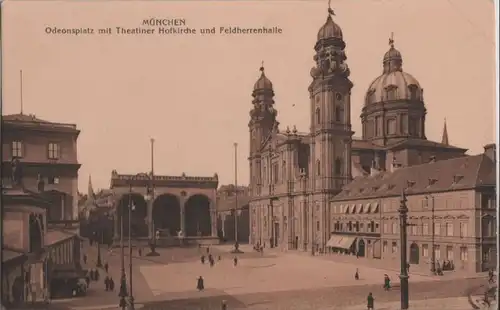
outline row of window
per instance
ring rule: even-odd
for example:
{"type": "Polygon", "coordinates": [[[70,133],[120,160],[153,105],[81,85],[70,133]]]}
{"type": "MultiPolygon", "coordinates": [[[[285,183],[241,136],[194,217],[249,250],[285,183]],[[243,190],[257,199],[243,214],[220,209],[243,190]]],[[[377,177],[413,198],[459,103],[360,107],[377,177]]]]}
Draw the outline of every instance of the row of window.
{"type": "MultiPolygon", "coordinates": [[[[287,175],[286,162],[287,161],[283,160],[281,166],[281,175],[280,172],[279,163],[276,162],[271,165],[272,170],[269,176],[267,174],[267,167],[263,164],[262,172],[264,184],[266,184],[270,177],[270,179],[272,184],[277,184],[286,180],[287,180],[287,175]]],[[[341,176],[343,167],[342,161],[341,157],[334,160],[334,174],[337,176],[341,176]]],[[[317,159],[316,164],[316,176],[320,176],[322,171],[321,166],[321,161],[317,159]]]]}
{"type": "Polygon", "coordinates": [[[374,221],[371,221],[365,224],[366,223],[360,222],[354,222],[350,221],[346,223],[342,223],[338,221],[334,223],[334,231],[338,231],[357,232],[369,232],[373,233],[378,232],[379,228],[379,223],[374,221]]]}
{"type": "MultiPolygon", "coordinates": [[[[454,261],[454,250],[453,246],[446,246],[445,257],[443,258],[450,261],[454,261]]],[[[468,261],[468,251],[467,247],[460,247],[460,261],[468,261]]],[[[442,259],[441,254],[441,245],[434,245],[434,256],[437,262],[442,259]]],[[[430,258],[429,249],[429,244],[422,244],[422,256],[425,258],[430,258]]],[[[391,253],[396,254],[398,251],[398,247],[397,242],[392,242],[391,247],[391,253]]],[[[383,245],[383,252],[386,253],[389,251],[388,246],[388,242],[384,240],[383,245]]]]}
{"type": "MultiPolygon", "coordinates": [[[[24,155],[24,151],[25,151],[23,142],[21,141],[13,141],[11,144],[11,156],[14,158],[22,158],[24,155]]],[[[47,153],[48,159],[59,159],[60,157],[61,149],[59,144],[51,142],[52,143],[48,143],[47,148],[47,153]]]]}
{"type": "MultiPolygon", "coordinates": [[[[337,106],[335,108],[335,121],[338,122],[342,122],[342,121],[344,117],[344,112],[342,108],[343,107],[337,106]]],[[[319,108],[316,108],[315,114],[316,118],[316,124],[320,125],[322,122],[321,117],[321,112],[319,108]]]]}
{"type": "MultiPolygon", "coordinates": [[[[417,236],[419,235],[428,236],[432,234],[429,223],[423,222],[425,223],[414,224],[410,224],[408,230],[408,234],[417,236]]],[[[398,234],[400,226],[398,222],[393,222],[391,226],[389,226],[389,223],[383,223],[383,232],[386,234],[398,234]]],[[[447,221],[444,225],[444,236],[448,236],[451,237],[455,236],[454,228],[453,223],[447,221]]],[[[459,237],[468,237],[468,223],[462,221],[459,225],[459,237]]],[[[434,235],[438,236],[442,235],[441,223],[435,221],[434,226],[434,235]]]]}

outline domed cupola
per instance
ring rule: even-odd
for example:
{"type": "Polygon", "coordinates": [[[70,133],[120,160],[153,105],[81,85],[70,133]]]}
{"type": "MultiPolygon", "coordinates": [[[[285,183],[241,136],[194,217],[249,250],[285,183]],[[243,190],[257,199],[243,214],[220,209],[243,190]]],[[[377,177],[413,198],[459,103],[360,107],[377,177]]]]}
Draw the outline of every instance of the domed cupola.
{"type": "Polygon", "coordinates": [[[272,91],[273,89],[273,85],[271,81],[269,80],[265,74],[263,65],[262,65],[259,70],[261,71],[261,74],[258,80],[255,82],[254,87],[254,91],[264,90],[268,90],[272,91]]]}
{"type": "Polygon", "coordinates": [[[335,15],[332,9],[328,15],[327,19],[325,23],[319,30],[317,35],[317,39],[318,41],[327,39],[334,38],[342,40],[343,39],[343,35],[342,30],[339,25],[334,22],[331,15],[335,15]]]}
{"type": "Polygon", "coordinates": [[[346,46],[343,40],[343,33],[341,28],[338,24],[334,22],[332,16],[336,16],[333,10],[329,5],[328,10],[328,15],[326,21],[323,25],[318,31],[317,36],[317,41],[315,45],[315,50],[318,52],[326,47],[331,46],[343,50],[346,46]]]}
{"type": "Polygon", "coordinates": [[[394,47],[394,40],[392,34],[389,40],[390,49],[384,54],[383,61],[383,73],[370,84],[366,93],[364,106],[362,112],[361,117],[363,125],[363,138],[379,140],[384,145],[390,143],[388,137],[392,137],[396,138],[407,137],[425,138],[424,123],[426,110],[424,105],[423,90],[417,79],[410,74],[403,71],[403,60],[401,52],[394,47]]]}

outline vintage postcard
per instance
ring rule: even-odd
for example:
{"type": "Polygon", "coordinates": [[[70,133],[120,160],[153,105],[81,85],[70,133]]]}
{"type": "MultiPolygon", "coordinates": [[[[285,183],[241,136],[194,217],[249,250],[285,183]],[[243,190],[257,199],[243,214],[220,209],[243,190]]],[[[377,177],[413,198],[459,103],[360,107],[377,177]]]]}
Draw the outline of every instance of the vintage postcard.
{"type": "Polygon", "coordinates": [[[45,1],[4,0],[1,7],[2,189],[2,304],[8,309],[194,309],[317,310],[342,309],[496,309],[497,223],[497,64],[495,0],[446,0],[176,1],[45,1]]]}

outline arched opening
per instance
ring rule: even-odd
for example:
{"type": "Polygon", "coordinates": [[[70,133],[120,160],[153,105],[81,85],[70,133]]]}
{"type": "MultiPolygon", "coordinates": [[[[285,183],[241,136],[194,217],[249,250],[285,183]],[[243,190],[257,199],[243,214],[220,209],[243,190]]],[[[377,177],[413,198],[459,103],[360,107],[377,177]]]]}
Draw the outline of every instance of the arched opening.
{"type": "Polygon", "coordinates": [[[43,197],[51,203],[47,211],[47,221],[59,221],[67,219],[72,219],[72,206],[73,202],[72,196],[66,193],[54,190],[43,192],[43,197]]]}
{"type": "Polygon", "coordinates": [[[416,243],[412,243],[410,247],[410,259],[409,257],[410,264],[419,264],[419,248],[417,244],[416,243]]]}
{"type": "Polygon", "coordinates": [[[334,169],[335,171],[335,175],[339,176],[340,174],[341,176],[342,168],[342,160],[340,158],[336,158],[335,161],[335,165],[334,169]]]}
{"type": "Polygon", "coordinates": [[[186,201],[185,206],[185,232],[186,236],[211,236],[211,221],[210,206],[210,202],[209,198],[204,195],[197,194],[192,196],[186,201]]]}
{"type": "Polygon", "coordinates": [[[358,242],[358,249],[357,256],[362,257],[366,256],[365,255],[365,241],[363,239],[359,239],[358,242]]]}
{"type": "Polygon", "coordinates": [[[31,252],[35,252],[41,250],[43,247],[43,234],[42,232],[43,228],[43,224],[42,220],[41,215],[34,214],[30,214],[29,217],[29,251],[31,252]]]}
{"type": "Polygon", "coordinates": [[[153,205],[152,215],[155,231],[160,229],[161,235],[170,236],[177,236],[177,235],[181,228],[181,213],[180,202],[177,196],[170,194],[163,194],[156,198],[153,205]]]}
{"type": "Polygon", "coordinates": [[[118,225],[117,230],[120,235],[121,233],[123,219],[123,232],[125,237],[129,237],[129,213],[131,214],[130,223],[130,235],[133,237],[148,237],[147,214],[147,204],[142,194],[133,193],[129,194],[123,194],[119,201],[117,212],[118,225]]]}
{"type": "Polygon", "coordinates": [[[17,276],[14,280],[11,291],[14,304],[17,304],[23,301],[24,290],[24,286],[22,276],[17,276]]]}

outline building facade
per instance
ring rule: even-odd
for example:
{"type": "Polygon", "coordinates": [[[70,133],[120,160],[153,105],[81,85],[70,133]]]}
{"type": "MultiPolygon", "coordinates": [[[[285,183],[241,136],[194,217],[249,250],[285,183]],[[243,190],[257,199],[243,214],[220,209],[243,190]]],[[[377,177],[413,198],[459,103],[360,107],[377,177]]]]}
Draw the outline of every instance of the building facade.
{"type": "Polygon", "coordinates": [[[351,90],[353,86],[350,76],[342,30],[333,20],[329,12],[326,22],[318,31],[313,59],[315,64],[311,71],[312,82],[309,86],[310,127],[308,132],[300,132],[293,126],[280,131],[272,81],[266,76],[263,66],[252,93],[253,98],[249,124],[250,140],[249,166],[250,170],[250,242],[282,247],[286,249],[307,250],[324,247],[330,236],[328,225],[329,201],[357,176],[367,176],[372,168],[389,171],[394,166],[398,167],[417,165],[432,160],[441,160],[465,156],[466,149],[450,146],[446,125],[441,142],[428,141],[425,132],[425,107],[422,87],[414,77],[402,70],[402,55],[394,46],[394,41],[390,40],[390,48],[383,58],[382,73],[367,88],[365,103],[360,115],[363,128],[362,138],[354,138],[351,126],[351,90]]]}
{"type": "Polygon", "coordinates": [[[135,238],[152,238],[153,233],[161,238],[166,237],[181,237],[185,240],[206,240],[211,242],[217,240],[216,215],[216,192],[218,184],[218,177],[216,173],[213,177],[179,176],[167,176],[155,175],[152,182],[150,174],[126,175],[113,171],[111,178],[111,189],[114,193],[115,203],[115,238],[119,238],[121,217],[125,223],[123,230],[125,237],[129,235],[128,223],[129,217],[129,210],[132,206],[131,219],[131,235],[135,238]],[[152,196],[151,189],[155,190],[152,196]]]}
{"type": "Polygon", "coordinates": [[[220,186],[217,192],[217,201],[216,205],[217,211],[217,232],[219,239],[226,241],[236,241],[235,235],[236,236],[239,243],[248,243],[250,234],[249,225],[250,221],[249,216],[249,188],[246,186],[239,186],[236,190],[235,185],[232,184],[220,186]]]}
{"type": "Polygon", "coordinates": [[[11,167],[13,160],[18,159],[23,171],[23,187],[33,191],[39,191],[39,186],[43,184],[43,194],[51,203],[47,216],[48,223],[78,230],[78,171],[80,167],[77,156],[77,140],[80,132],[74,124],[67,124],[51,122],[40,119],[33,115],[27,115],[22,114],[6,115],[2,116],[2,167],[3,183],[8,185],[11,167]]]}
{"type": "Polygon", "coordinates": [[[52,205],[41,193],[32,192],[22,188],[3,187],[2,230],[2,305],[21,305],[27,303],[43,303],[49,300],[54,291],[53,282],[57,279],[74,279],[82,276],[80,261],[80,238],[72,232],[49,227],[47,219],[47,212],[52,205]]]}
{"type": "Polygon", "coordinates": [[[382,259],[394,262],[395,266],[400,264],[400,220],[398,210],[401,204],[401,191],[406,193],[408,211],[408,256],[410,264],[422,266],[426,269],[431,270],[433,259],[437,265],[443,266],[443,262],[451,262],[454,270],[462,270],[468,272],[477,272],[486,270],[496,266],[496,218],[497,204],[495,190],[496,179],[495,172],[495,145],[487,145],[484,154],[463,157],[396,169],[392,173],[372,169],[371,175],[354,179],[331,202],[329,213],[331,237],[326,246],[337,252],[344,252],[373,259],[382,259]]]}

